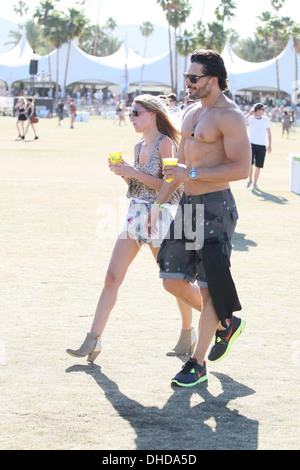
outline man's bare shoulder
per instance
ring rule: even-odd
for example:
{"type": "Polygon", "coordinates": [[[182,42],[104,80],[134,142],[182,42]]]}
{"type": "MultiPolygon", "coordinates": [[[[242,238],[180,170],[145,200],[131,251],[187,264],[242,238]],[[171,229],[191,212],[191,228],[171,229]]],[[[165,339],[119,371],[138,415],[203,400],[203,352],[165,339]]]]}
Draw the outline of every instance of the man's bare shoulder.
{"type": "Polygon", "coordinates": [[[219,108],[218,107],[219,113],[219,120],[222,127],[224,126],[241,125],[246,126],[246,119],[244,114],[237,105],[233,101],[226,97],[226,102],[225,100],[224,105],[219,108]]]}
{"type": "Polygon", "coordinates": [[[188,106],[185,110],[183,114],[183,118],[187,117],[188,115],[192,114],[198,109],[202,106],[200,102],[195,102],[195,103],[188,105],[188,106]]]}

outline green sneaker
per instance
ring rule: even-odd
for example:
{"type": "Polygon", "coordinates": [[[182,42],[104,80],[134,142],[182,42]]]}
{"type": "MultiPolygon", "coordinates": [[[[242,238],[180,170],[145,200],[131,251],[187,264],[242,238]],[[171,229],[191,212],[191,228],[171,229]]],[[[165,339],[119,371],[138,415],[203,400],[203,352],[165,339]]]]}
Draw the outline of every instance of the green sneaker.
{"type": "Polygon", "coordinates": [[[243,331],[245,327],[246,323],[243,319],[233,316],[230,321],[229,325],[226,329],[221,331],[217,330],[215,337],[216,337],[214,346],[212,348],[208,356],[208,360],[212,362],[217,362],[224,358],[228,354],[233,343],[243,331]]]}
{"type": "Polygon", "coordinates": [[[175,377],[171,380],[171,384],[180,387],[191,387],[199,383],[203,382],[207,380],[206,363],[202,366],[198,364],[196,359],[190,358],[188,362],[183,366],[181,371],[175,375],[175,377]]]}

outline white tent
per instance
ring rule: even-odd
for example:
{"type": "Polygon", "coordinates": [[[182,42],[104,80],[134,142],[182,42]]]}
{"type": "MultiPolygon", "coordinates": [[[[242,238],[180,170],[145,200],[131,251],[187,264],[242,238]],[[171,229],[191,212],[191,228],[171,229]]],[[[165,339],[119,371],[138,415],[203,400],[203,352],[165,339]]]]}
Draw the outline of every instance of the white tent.
{"type": "MultiPolygon", "coordinates": [[[[72,40],[70,49],[69,62],[67,74],[66,86],[76,83],[84,83],[99,84],[104,86],[115,85],[120,86],[121,89],[128,88],[130,85],[138,87],[141,81],[145,85],[155,85],[163,87],[171,87],[169,50],[158,57],[150,58],[143,58],[139,56],[130,48],[123,43],[118,51],[109,56],[103,57],[97,57],[84,53],[72,40]]],[[[59,56],[59,74],[58,83],[63,89],[67,57],[68,45],[64,44],[61,49],[53,51],[50,55],[51,59],[51,63],[52,79],[56,81],[57,59],[57,53],[59,56]]],[[[47,56],[43,56],[39,61],[39,69],[48,70],[48,60],[47,56]]],[[[183,58],[180,58],[178,68],[178,75],[182,76],[183,72],[184,62],[183,58]]]]}
{"type": "Polygon", "coordinates": [[[0,54],[0,79],[6,82],[10,89],[12,82],[19,81],[27,80],[30,78],[29,71],[30,60],[38,60],[41,56],[35,53],[34,52],[28,42],[25,34],[23,34],[22,38],[16,46],[11,50],[7,52],[0,54]]]}
{"type": "MultiPolygon", "coordinates": [[[[143,58],[139,56],[130,48],[123,43],[118,51],[107,57],[96,57],[85,53],[72,40],[70,49],[69,62],[66,79],[66,86],[78,83],[105,86],[116,85],[122,90],[127,90],[130,85],[137,88],[141,85],[146,86],[159,86],[163,89],[171,86],[170,65],[169,51],[157,57],[151,58],[143,58]]],[[[228,41],[222,54],[228,73],[231,93],[235,96],[237,92],[248,90],[277,91],[276,66],[276,58],[260,63],[252,63],[239,58],[232,50],[228,41]]],[[[14,81],[30,81],[29,68],[30,60],[38,58],[38,69],[40,76],[50,76],[48,54],[42,57],[35,54],[28,43],[25,34],[17,45],[11,51],[0,54],[0,80],[6,81],[9,89],[14,81]]],[[[296,87],[295,80],[295,54],[292,40],[290,40],[284,50],[278,57],[280,81],[280,89],[292,96],[296,87]]],[[[64,44],[60,49],[56,49],[50,54],[51,72],[51,79],[59,84],[63,90],[65,82],[65,75],[68,51],[68,44],[64,44]],[[59,73],[57,78],[57,63],[59,73]]],[[[184,69],[184,57],[178,56],[178,91],[184,88],[182,76],[184,69]]],[[[300,78],[300,64],[298,59],[298,75],[300,78]]]]}
{"type": "MultiPolygon", "coordinates": [[[[169,50],[156,58],[143,58],[139,56],[130,48],[123,43],[118,51],[108,57],[98,57],[87,54],[78,47],[75,42],[71,41],[66,81],[66,86],[78,83],[104,86],[117,85],[122,90],[132,86],[139,87],[140,83],[151,86],[171,87],[169,50]]],[[[9,89],[14,81],[30,81],[29,68],[30,60],[38,58],[38,72],[47,78],[51,74],[52,81],[57,82],[64,89],[68,49],[68,44],[64,44],[61,48],[55,50],[48,55],[41,56],[34,54],[24,34],[18,45],[10,51],[0,55],[0,79],[6,82],[9,89]],[[50,65],[51,70],[49,70],[49,57],[50,65]]],[[[178,76],[182,78],[184,64],[184,60],[181,56],[178,61],[178,76]]],[[[179,85],[183,85],[181,80],[179,85]]]]}
{"type": "MultiPolygon", "coordinates": [[[[276,58],[264,62],[256,63],[246,61],[238,57],[232,50],[229,42],[227,42],[222,55],[228,74],[230,85],[230,90],[234,96],[239,91],[251,90],[254,91],[258,90],[268,92],[277,90],[276,58]]],[[[292,95],[296,87],[295,80],[296,75],[295,52],[292,39],[290,39],[286,47],[278,56],[279,80],[280,90],[292,95]]],[[[300,77],[300,62],[298,59],[298,77],[300,77]]]]}

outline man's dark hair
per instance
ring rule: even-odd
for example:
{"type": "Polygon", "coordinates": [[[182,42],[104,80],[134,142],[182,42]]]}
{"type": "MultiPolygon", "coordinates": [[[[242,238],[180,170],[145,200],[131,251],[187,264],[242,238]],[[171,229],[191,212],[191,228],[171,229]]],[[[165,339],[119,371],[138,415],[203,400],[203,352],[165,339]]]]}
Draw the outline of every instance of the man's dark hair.
{"type": "Polygon", "coordinates": [[[224,91],[228,88],[227,73],[223,60],[220,54],[214,50],[198,49],[193,52],[190,59],[191,63],[195,62],[203,65],[203,74],[210,75],[208,76],[218,77],[218,81],[220,89],[224,91]]]}
{"type": "Polygon", "coordinates": [[[173,93],[171,93],[167,95],[167,99],[168,98],[172,101],[177,101],[177,98],[175,94],[173,93]]]}

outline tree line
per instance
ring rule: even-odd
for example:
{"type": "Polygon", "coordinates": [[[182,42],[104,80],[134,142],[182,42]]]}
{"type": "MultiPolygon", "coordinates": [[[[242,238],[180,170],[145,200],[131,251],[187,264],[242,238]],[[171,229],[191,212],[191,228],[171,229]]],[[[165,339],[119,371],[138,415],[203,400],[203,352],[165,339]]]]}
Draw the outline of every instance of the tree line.
{"type": "MultiPolygon", "coordinates": [[[[285,47],[289,38],[293,36],[295,51],[299,50],[300,40],[300,24],[289,17],[280,17],[280,11],[287,0],[270,0],[270,11],[263,12],[258,16],[259,24],[253,31],[253,36],[242,40],[234,29],[230,28],[230,23],[236,15],[237,5],[233,0],[221,0],[215,10],[215,20],[204,24],[203,17],[207,0],[202,0],[202,13],[190,30],[184,25],[192,12],[192,7],[189,0],[152,0],[160,5],[165,14],[168,26],[169,48],[175,47],[174,62],[172,53],[170,58],[171,86],[173,90],[177,90],[177,59],[179,54],[187,58],[190,53],[197,48],[210,48],[222,52],[228,38],[235,53],[243,59],[253,62],[261,62],[278,56],[285,47]]],[[[111,16],[104,25],[99,26],[99,17],[101,0],[99,0],[98,15],[94,24],[85,15],[85,6],[88,0],[77,0],[73,3],[77,8],[68,8],[67,14],[59,10],[60,0],[41,0],[34,13],[33,18],[24,24],[28,41],[33,49],[41,55],[48,54],[54,49],[58,49],[65,43],[71,44],[72,39],[78,38],[79,47],[86,53],[97,56],[105,56],[115,53],[119,48],[122,42],[112,35],[117,25],[115,20],[111,16]]],[[[147,40],[154,32],[154,25],[148,21],[144,21],[140,26],[140,30],[145,40],[144,56],[146,56],[147,40]]],[[[29,7],[24,0],[19,0],[13,7],[16,14],[21,17],[27,14],[29,7]]],[[[21,24],[18,31],[9,32],[15,44],[20,38],[21,34],[21,24]]],[[[278,95],[280,100],[280,89],[279,72],[277,63],[277,75],[278,95]]],[[[66,67],[65,84],[67,76],[69,53],[68,54],[66,67]]],[[[49,72],[51,77],[51,65],[49,59],[49,72]]],[[[296,65],[298,58],[295,52],[295,59],[296,65]]],[[[299,78],[295,76],[296,83],[299,78]]]]}

